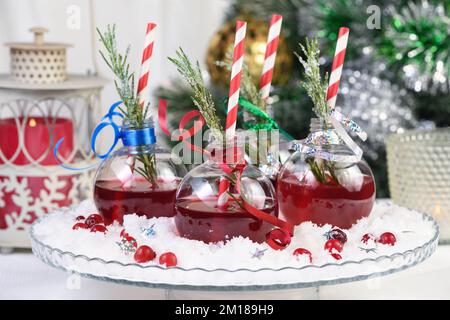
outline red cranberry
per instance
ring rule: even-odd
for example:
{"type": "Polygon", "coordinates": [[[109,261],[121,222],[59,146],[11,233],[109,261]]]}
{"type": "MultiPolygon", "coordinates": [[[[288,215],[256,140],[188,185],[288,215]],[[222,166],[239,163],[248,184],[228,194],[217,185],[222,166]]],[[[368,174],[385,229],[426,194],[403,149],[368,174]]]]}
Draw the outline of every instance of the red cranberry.
{"type": "Polygon", "coordinates": [[[272,249],[277,250],[282,250],[286,248],[290,243],[291,241],[291,237],[288,232],[279,228],[275,228],[268,233],[266,235],[266,242],[272,249]]]}
{"type": "Polygon", "coordinates": [[[390,232],[386,232],[382,234],[381,234],[378,240],[376,241],[382,244],[394,246],[396,242],[396,238],[394,234],[390,232]]]}
{"type": "Polygon", "coordinates": [[[311,264],[312,262],[312,255],[310,251],[306,249],[302,248],[298,248],[294,250],[293,254],[294,256],[303,255],[307,255],[309,256],[309,260],[311,264]]]}
{"type": "Polygon", "coordinates": [[[376,238],[375,237],[373,234],[367,233],[366,235],[365,233],[361,239],[361,243],[362,242],[365,244],[367,244],[370,240],[375,241],[376,238]]]}
{"type": "Polygon", "coordinates": [[[126,229],[122,229],[122,231],[120,233],[120,237],[127,237],[130,235],[124,230],[126,229]]]}
{"type": "Polygon", "coordinates": [[[331,256],[336,260],[341,260],[342,258],[342,256],[340,254],[336,253],[332,253],[331,256]]]}
{"type": "Polygon", "coordinates": [[[148,262],[152,260],[156,257],[156,253],[154,252],[152,248],[146,245],[143,245],[138,248],[137,249],[134,255],[134,260],[138,263],[144,263],[148,262]]]}
{"type": "Polygon", "coordinates": [[[159,264],[164,265],[165,263],[166,267],[172,267],[177,265],[177,258],[175,254],[171,252],[166,252],[159,257],[159,264]]]}
{"type": "Polygon", "coordinates": [[[98,214],[93,214],[89,215],[85,221],[85,223],[89,226],[87,227],[91,227],[98,224],[102,224],[104,222],[102,216],[98,214]]]}
{"type": "Polygon", "coordinates": [[[84,221],[86,218],[84,216],[80,215],[81,216],[77,216],[75,220],[78,221],[84,221]]]}
{"type": "Polygon", "coordinates": [[[90,230],[92,232],[100,232],[104,233],[108,230],[107,229],[104,225],[100,224],[95,224],[97,225],[93,225],[90,230]]]}
{"type": "Polygon", "coordinates": [[[329,241],[328,239],[323,248],[331,253],[333,253],[333,251],[342,252],[343,248],[343,245],[339,240],[335,239],[330,239],[329,241]]]}
{"type": "Polygon", "coordinates": [[[341,230],[336,228],[331,230],[327,233],[327,238],[330,239],[334,239],[338,240],[343,244],[345,244],[347,241],[347,236],[345,232],[341,230]]]}
{"type": "Polygon", "coordinates": [[[85,223],[79,222],[77,223],[74,225],[73,225],[72,229],[74,230],[83,229],[87,229],[89,228],[85,223]]]}

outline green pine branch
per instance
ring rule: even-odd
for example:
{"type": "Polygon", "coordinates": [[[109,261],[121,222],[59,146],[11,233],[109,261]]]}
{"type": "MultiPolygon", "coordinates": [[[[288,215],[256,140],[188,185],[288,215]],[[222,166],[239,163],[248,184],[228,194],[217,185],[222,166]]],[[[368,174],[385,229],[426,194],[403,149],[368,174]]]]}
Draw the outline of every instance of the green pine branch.
{"type": "Polygon", "coordinates": [[[129,45],[124,53],[120,53],[117,48],[116,35],[116,29],[115,25],[108,25],[105,32],[102,32],[97,28],[100,41],[103,45],[105,52],[99,50],[100,54],[105,62],[114,74],[116,78],[114,82],[118,95],[127,109],[120,109],[124,114],[127,121],[134,127],[141,128],[147,116],[149,105],[147,104],[144,109],[140,106],[138,97],[135,93],[135,73],[130,71],[130,65],[128,61],[130,48],[129,45]]]}
{"type": "MultiPolygon", "coordinates": [[[[295,53],[305,70],[305,79],[302,83],[302,85],[313,102],[313,110],[319,118],[325,119],[330,110],[326,102],[326,94],[328,86],[328,75],[327,73],[322,81],[320,73],[320,67],[319,60],[320,54],[319,45],[317,39],[311,39],[306,38],[306,46],[300,45],[301,50],[306,59],[304,59],[297,53],[295,53]]],[[[335,171],[334,164],[327,160],[312,158],[307,158],[306,161],[309,165],[312,172],[317,180],[322,183],[327,184],[333,183],[338,185],[338,182],[335,171]]]]}
{"type": "Polygon", "coordinates": [[[330,111],[326,101],[326,94],[328,86],[328,74],[326,74],[323,80],[321,80],[319,59],[320,55],[319,45],[317,39],[311,39],[306,38],[306,47],[299,43],[300,48],[306,59],[303,59],[301,55],[295,52],[295,53],[305,70],[305,79],[302,83],[302,85],[312,100],[314,105],[314,111],[318,117],[323,117],[330,111]]]}
{"type": "Polygon", "coordinates": [[[212,94],[206,86],[202,77],[202,74],[198,60],[195,65],[191,62],[181,47],[176,52],[176,56],[167,58],[177,67],[178,72],[183,76],[193,91],[191,98],[194,104],[199,110],[205,120],[206,124],[212,131],[215,137],[222,140],[224,130],[216,113],[215,105],[212,94]]]}
{"type": "MultiPolygon", "coordinates": [[[[102,33],[97,27],[97,30],[100,40],[103,45],[105,52],[99,50],[103,59],[116,77],[114,81],[115,86],[120,98],[125,106],[125,109],[119,108],[125,117],[124,121],[132,128],[139,129],[143,127],[149,108],[149,103],[143,108],[139,103],[139,99],[135,92],[135,77],[134,73],[130,71],[130,66],[128,59],[130,49],[129,45],[123,54],[118,51],[116,39],[116,29],[115,25],[108,25],[106,31],[102,33]]],[[[142,153],[135,158],[142,164],[142,168],[133,163],[132,169],[141,175],[153,186],[157,186],[157,174],[155,158],[154,154],[142,153]]]]}

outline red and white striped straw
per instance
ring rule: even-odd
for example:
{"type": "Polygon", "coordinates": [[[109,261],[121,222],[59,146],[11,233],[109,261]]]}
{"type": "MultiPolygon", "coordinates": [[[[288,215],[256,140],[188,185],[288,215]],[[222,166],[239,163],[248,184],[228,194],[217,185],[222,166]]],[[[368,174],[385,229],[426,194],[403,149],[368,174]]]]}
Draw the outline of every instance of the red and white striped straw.
{"type": "Polygon", "coordinates": [[[275,63],[278,44],[281,30],[282,20],[282,16],[277,14],[273,14],[270,22],[264,61],[263,68],[260,80],[260,94],[262,99],[265,100],[269,97],[271,85],[275,63]]]}
{"type": "MultiPolygon", "coordinates": [[[[226,129],[225,133],[227,140],[235,136],[235,132],[237,119],[238,105],[241,78],[244,55],[244,49],[246,30],[246,22],[238,20],[236,23],[236,30],[233,54],[233,61],[231,71],[231,76],[226,123],[226,129]]],[[[218,206],[222,208],[227,207],[229,182],[226,178],[222,177],[219,183],[218,198],[218,206]]],[[[228,146],[224,146],[225,155],[227,155],[226,148],[228,146]]]]}
{"type": "Polygon", "coordinates": [[[345,27],[341,27],[339,30],[335,53],[332,65],[327,93],[327,105],[331,108],[329,109],[334,109],[335,105],[340,82],[345,56],[348,39],[349,33],[349,29],[345,27]]]}
{"type": "Polygon", "coordinates": [[[150,61],[153,53],[153,49],[155,38],[155,33],[156,23],[148,23],[147,28],[144,45],[141,64],[141,71],[137,89],[137,93],[141,107],[145,107],[147,104],[149,99],[148,92],[149,85],[148,84],[150,61]]]}
{"type": "Polygon", "coordinates": [[[228,193],[229,185],[230,185],[229,180],[225,179],[227,178],[222,177],[219,183],[218,197],[217,202],[218,207],[223,209],[227,207],[229,197],[227,191],[228,193]]]}
{"type": "Polygon", "coordinates": [[[236,23],[236,30],[234,46],[233,57],[233,61],[231,71],[231,79],[230,84],[228,106],[227,110],[226,127],[226,138],[234,137],[235,133],[236,123],[237,119],[238,103],[239,96],[243,62],[244,56],[244,47],[246,31],[246,22],[238,20],[236,23]]]}

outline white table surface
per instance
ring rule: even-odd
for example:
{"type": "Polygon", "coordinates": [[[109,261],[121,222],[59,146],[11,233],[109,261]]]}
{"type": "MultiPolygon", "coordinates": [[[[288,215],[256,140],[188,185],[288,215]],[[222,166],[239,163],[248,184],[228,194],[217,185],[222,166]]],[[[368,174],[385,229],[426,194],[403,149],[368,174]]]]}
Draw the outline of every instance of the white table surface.
{"type": "Polygon", "coordinates": [[[387,276],[358,282],[309,289],[253,292],[246,293],[238,292],[233,293],[190,291],[179,291],[147,288],[114,284],[80,277],[49,267],[29,253],[22,253],[0,254],[0,299],[183,299],[275,299],[279,298],[286,299],[402,299],[450,299],[450,246],[439,246],[433,256],[421,264],[410,269],[387,276]]]}

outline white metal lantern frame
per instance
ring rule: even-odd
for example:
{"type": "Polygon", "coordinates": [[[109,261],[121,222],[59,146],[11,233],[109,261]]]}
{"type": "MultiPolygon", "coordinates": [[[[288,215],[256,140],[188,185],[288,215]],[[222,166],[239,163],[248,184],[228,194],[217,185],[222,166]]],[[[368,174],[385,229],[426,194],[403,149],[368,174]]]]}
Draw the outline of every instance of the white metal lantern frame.
{"type": "Polygon", "coordinates": [[[62,162],[71,164],[75,167],[83,167],[88,166],[96,162],[90,149],[90,135],[100,116],[101,111],[100,102],[100,92],[107,80],[94,76],[69,76],[67,81],[55,84],[32,84],[18,83],[6,75],[0,75],[0,119],[14,118],[19,143],[12,156],[7,158],[0,148],[0,215],[4,214],[3,227],[0,225],[0,248],[28,248],[30,244],[28,234],[28,228],[35,219],[59,207],[58,202],[63,200],[71,204],[75,204],[91,195],[94,170],[78,171],[72,171],[65,169],[58,165],[46,165],[40,164],[49,154],[53,154],[53,147],[56,142],[51,129],[57,118],[64,118],[72,120],[73,130],[73,148],[70,154],[66,159],[60,158],[62,162]],[[25,127],[31,117],[44,117],[48,131],[50,143],[46,151],[38,159],[34,159],[25,145],[25,127]],[[34,178],[41,178],[44,186],[39,192],[39,196],[32,196],[29,183],[34,178]],[[21,152],[28,162],[22,166],[14,163],[21,152]],[[6,196],[17,210],[7,212],[6,196]]]}

